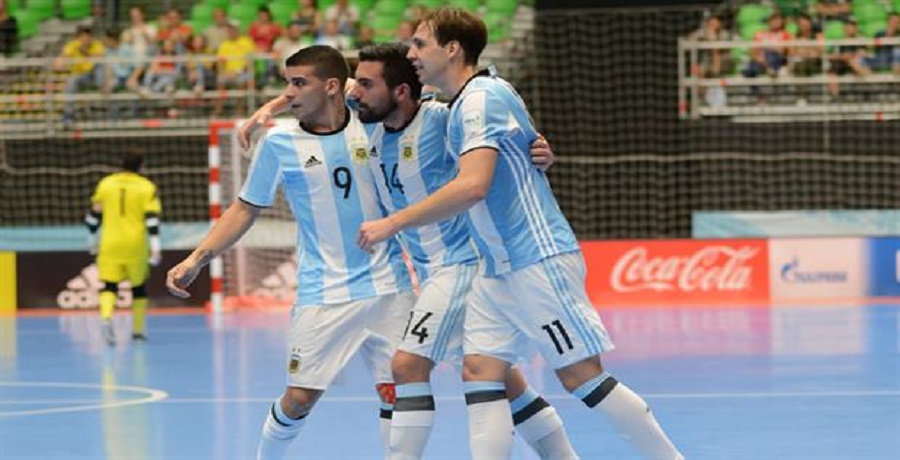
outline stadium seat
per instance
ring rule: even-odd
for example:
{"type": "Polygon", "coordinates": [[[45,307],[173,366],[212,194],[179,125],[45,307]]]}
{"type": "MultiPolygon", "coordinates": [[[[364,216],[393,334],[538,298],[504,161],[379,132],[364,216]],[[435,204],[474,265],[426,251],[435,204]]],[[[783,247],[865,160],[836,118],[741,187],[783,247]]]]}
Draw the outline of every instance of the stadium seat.
{"type": "Polygon", "coordinates": [[[359,11],[361,16],[363,16],[372,9],[375,0],[351,0],[351,4],[357,7],[359,11]]]}
{"type": "Polygon", "coordinates": [[[191,8],[190,15],[190,20],[205,23],[211,23],[213,19],[213,12],[216,7],[211,4],[207,3],[197,3],[191,8]]]}
{"type": "Polygon", "coordinates": [[[17,12],[15,17],[18,24],[18,35],[20,39],[26,39],[38,35],[40,28],[40,17],[34,12],[26,9],[22,9],[17,12]]]}
{"type": "Polygon", "coordinates": [[[412,3],[415,5],[420,5],[430,9],[438,8],[444,4],[444,0],[416,0],[412,3]]]}
{"type": "Polygon", "coordinates": [[[762,23],[769,17],[772,11],[769,7],[757,4],[748,4],[740,7],[736,17],[738,23],[741,29],[743,29],[745,25],[753,23],[762,23]]]}
{"type": "Polygon", "coordinates": [[[92,15],[92,7],[91,0],[61,0],[60,3],[62,15],[63,19],[81,19],[92,15]]]}
{"type": "Polygon", "coordinates": [[[787,23],[785,26],[785,30],[791,34],[792,36],[796,37],[799,30],[799,25],[795,22],[794,21],[787,23]]]}
{"type": "Polygon", "coordinates": [[[876,34],[886,29],[887,25],[887,21],[871,21],[860,25],[860,30],[863,36],[868,37],[875,37],[876,34]]]}
{"type": "Polygon", "coordinates": [[[512,15],[516,10],[518,6],[518,0],[486,0],[485,3],[486,8],[489,13],[497,13],[507,15],[512,15]]]}
{"type": "Polygon", "coordinates": [[[380,0],[375,4],[374,11],[376,15],[383,16],[391,16],[402,17],[407,7],[406,2],[393,0],[380,0]]]}
{"type": "Polygon", "coordinates": [[[25,9],[34,13],[43,21],[52,18],[56,15],[56,0],[26,0],[25,9]]]}
{"type": "Polygon", "coordinates": [[[844,38],[844,23],[839,20],[834,20],[826,22],[823,28],[823,34],[826,39],[839,39],[844,38]]]}
{"type": "Polygon", "coordinates": [[[228,17],[233,20],[238,21],[240,29],[244,34],[248,30],[252,22],[256,19],[259,7],[251,3],[241,2],[243,3],[232,4],[228,12],[228,17]]]}
{"type": "Polygon", "coordinates": [[[380,38],[390,37],[392,40],[399,24],[403,19],[402,15],[390,15],[378,14],[372,20],[370,24],[376,37],[382,37],[380,38]]]}
{"type": "Polygon", "coordinates": [[[742,24],[740,29],[741,37],[745,40],[753,40],[756,34],[761,31],[768,30],[768,26],[761,22],[749,22],[751,23],[742,24]]]}
{"type": "Polygon", "coordinates": [[[299,7],[297,2],[277,2],[269,4],[269,8],[272,14],[273,21],[279,24],[286,24],[299,7]]]}
{"type": "Polygon", "coordinates": [[[447,0],[447,6],[456,7],[466,9],[473,12],[477,12],[480,7],[480,0],[447,0]]]}
{"type": "Polygon", "coordinates": [[[886,21],[887,17],[887,12],[880,3],[864,3],[860,4],[854,4],[853,13],[859,23],[863,24],[875,21],[886,21]]]}
{"type": "Polygon", "coordinates": [[[231,5],[231,0],[203,0],[203,4],[204,3],[213,7],[213,9],[217,8],[221,8],[227,12],[231,5]]]}

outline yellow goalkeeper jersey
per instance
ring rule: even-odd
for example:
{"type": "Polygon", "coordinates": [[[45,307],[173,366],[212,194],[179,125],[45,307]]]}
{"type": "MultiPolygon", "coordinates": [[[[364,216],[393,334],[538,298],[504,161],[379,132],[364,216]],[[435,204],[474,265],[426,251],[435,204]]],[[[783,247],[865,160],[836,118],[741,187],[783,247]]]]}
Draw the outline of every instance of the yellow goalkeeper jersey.
{"type": "Polygon", "coordinates": [[[145,220],[148,214],[158,216],[161,212],[161,206],[156,187],[150,180],[138,174],[130,172],[118,172],[105,177],[99,182],[91,199],[92,203],[99,203],[102,207],[102,213],[99,255],[105,258],[128,261],[148,257],[147,233],[145,220]]]}

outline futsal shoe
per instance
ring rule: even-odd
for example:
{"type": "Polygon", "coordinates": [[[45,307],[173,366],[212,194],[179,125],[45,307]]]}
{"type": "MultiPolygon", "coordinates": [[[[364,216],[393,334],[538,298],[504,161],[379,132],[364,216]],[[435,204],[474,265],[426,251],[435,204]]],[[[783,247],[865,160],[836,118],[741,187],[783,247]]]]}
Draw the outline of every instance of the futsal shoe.
{"type": "Polygon", "coordinates": [[[148,339],[146,334],[144,333],[132,333],[131,338],[132,336],[132,340],[137,341],[147,341],[148,339]]]}

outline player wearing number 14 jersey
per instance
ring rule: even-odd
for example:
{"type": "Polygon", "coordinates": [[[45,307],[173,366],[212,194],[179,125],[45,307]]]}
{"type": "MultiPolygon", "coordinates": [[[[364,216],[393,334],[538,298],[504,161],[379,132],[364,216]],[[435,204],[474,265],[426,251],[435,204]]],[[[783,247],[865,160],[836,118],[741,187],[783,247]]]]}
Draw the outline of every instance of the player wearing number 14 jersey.
{"type": "MultiPolygon", "coordinates": [[[[432,366],[443,361],[461,364],[463,331],[467,297],[476,274],[478,256],[470,239],[465,218],[460,216],[442,222],[404,230],[400,238],[420,280],[419,295],[406,327],[402,341],[392,363],[397,392],[390,437],[391,460],[412,460],[422,456],[435,417],[435,405],[429,382],[432,366]]],[[[420,202],[455,177],[454,159],[445,153],[445,145],[448,110],[445,104],[433,101],[419,102],[422,87],[410,62],[405,58],[408,47],[401,44],[381,44],[360,50],[355,85],[350,94],[359,107],[359,117],[366,122],[380,122],[372,133],[368,156],[369,164],[375,177],[381,202],[390,213],[420,202]]],[[[505,382],[516,430],[543,459],[565,460],[576,458],[556,410],[529,387],[517,370],[505,382]]]]}
{"type": "Polygon", "coordinates": [[[410,278],[397,241],[389,241],[368,253],[355,245],[357,226],[370,217],[384,215],[377,200],[374,181],[367,165],[368,136],[364,126],[344,102],[344,86],[350,70],[340,52],[327,46],[312,46],[300,50],[286,60],[285,76],[288,86],[284,93],[296,120],[272,128],[256,146],[249,172],[238,198],[189,258],[171,270],[166,283],[173,294],[185,296],[184,288],[195,278],[201,267],[240,238],[253,223],[262,208],[273,205],[279,184],[292,210],[298,229],[298,292],[291,315],[286,365],[287,389],[268,410],[257,452],[257,459],[281,459],[288,445],[299,433],[314,405],[354,354],[359,352],[371,371],[382,403],[382,434],[387,437],[393,393],[390,362],[414,299],[410,278]]]}

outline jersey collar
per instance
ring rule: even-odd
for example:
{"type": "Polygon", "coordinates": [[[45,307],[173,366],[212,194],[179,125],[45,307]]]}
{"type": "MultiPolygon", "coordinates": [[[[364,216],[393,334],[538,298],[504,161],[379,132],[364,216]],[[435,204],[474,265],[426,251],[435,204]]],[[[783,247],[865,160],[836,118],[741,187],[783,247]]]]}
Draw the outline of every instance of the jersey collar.
{"type": "Polygon", "coordinates": [[[350,109],[345,106],[343,106],[345,110],[345,114],[343,124],[336,129],[332,131],[326,132],[315,132],[307,130],[304,126],[302,122],[297,122],[301,130],[309,134],[316,136],[326,136],[333,135],[339,133],[345,129],[350,123],[351,117],[350,109]]]}
{"type": "Polygon", "coordinates": [[[406,129],[418,116],[422,106],[422,103],[418,103],[416,109],[412,115],[401,127],[397,128],[391,128],[386,125],[382,124],[386,133],[395,133],[400,132],[406,129]]]}
{"type": "Polygon", "coordinates": [[[481,77],[492,76],[494,73],[489,69],[483,69],[475,74],[469,78],[457,94],[452,98],[448,104],[448,109],[452,109],[453,105],[464,91],[468,84],[476,78],[481,77]]]}

